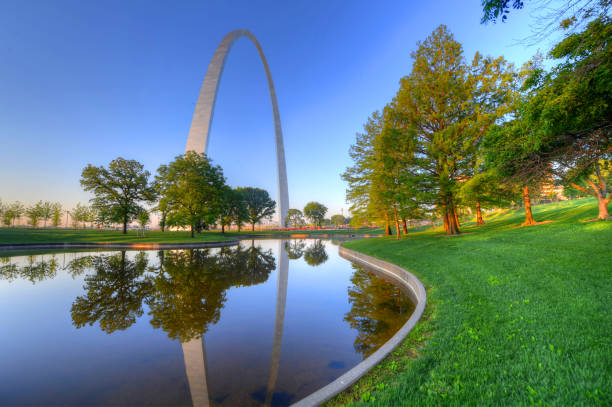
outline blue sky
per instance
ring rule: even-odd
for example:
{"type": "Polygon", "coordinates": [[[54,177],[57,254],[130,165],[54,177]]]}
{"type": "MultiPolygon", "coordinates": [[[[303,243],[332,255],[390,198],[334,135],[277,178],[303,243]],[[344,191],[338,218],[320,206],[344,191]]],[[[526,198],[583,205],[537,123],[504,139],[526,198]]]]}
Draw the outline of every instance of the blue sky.
{"type": "MultiPolygon", "coordinates": [[[[268,60],[276,87],[284,133],[291,207],[301,208],[313,199],[330,207],[329,216],[349,208],[344,199],[345,187],[339,176],[350,163],[347,150],[371,112],[382,108],[397,92],[399,79],[411,70],[410,54],[416,47],[416,42],[427,37],[439,24],[446,24],[464,47],[465,55],[470,59],[475,51],[494,56],[502,55],[519,66],[538,50],[548,51],[550,42],[529,46],[514,44],[528,34],[534,10],[527,9],[511,14],[508,23],[482,26],[480,0],[415,2],[409,1],[182,1],[178,2],[122,1],[89,2],[75,1],[3,1],[0,7],[0,198],[4,202],[18,200],[28,204],[41,199],[61,202],[69,208],[90,198],[79,186],[80,171],[88,164],[105,165],[117,156],[139,160],[153,174],[159,165],[183,152],[195,104],[210,58],[221,39],[232,29],[247,28],[259,39],[268,60]]],[[[253,185],[267,189],[275,199],[277,192],[272,115],[264,71],[253,44],[243,38],[235,44],[229,56],[220,85],[210,139],[209,156],[222,167],[231,186],[253,185]]]]}

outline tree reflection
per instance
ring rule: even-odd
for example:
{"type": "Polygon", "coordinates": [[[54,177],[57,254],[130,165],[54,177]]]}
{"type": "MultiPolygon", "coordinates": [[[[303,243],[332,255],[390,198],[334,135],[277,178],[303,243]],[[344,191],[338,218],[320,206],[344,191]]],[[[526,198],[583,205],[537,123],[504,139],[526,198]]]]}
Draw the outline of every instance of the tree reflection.
{"type": "Polygon", "coordinates": [[[306,245],[304,241],[298,240],[291,240],[284,243],[284,247],[289,259],[294,260],[301,258],[304,254],[304,250],[306,245]]]}
{"type": "Polygon", "coordinates": [[[321,239],[316,241],[306,248],[304,252],[304,259],[308,265],[313,266],[317,266],[324,263],[328,260],[328,256],[326,252],[325,246],[321,239]]]}
{"type": "Polygon", "coordinates": [[[218,321],[226,299],[225,292],[233,286],[248,286],[265,282],[271,271],[275,269],[275,260],[270,252],[262,252],[259,248],[253,247],[246,249],[239,247],[232,250],[225,248],[215,255],[205,249],[166,252],[160,263],[159,271],[153,279],[154,289],[153,294],[148,300],[151,318],[151,323],[154,327],[163,329],[171,339],[178,339],[182,342],[201,337],[207,330],[209,325],[218,321]]]}
{"type": "Polygon", "coordinates": [[[38,257],[35,255],[29,255],[27,258],[27,262],[23,265],[12,263],[10,257],[2,259],[0,267],[0,278],[10,281],[21,279],[28,280],[34,284],[56,276],[59,264],[54,255],[46,261],[42,256],[38,257]]]}
{"type": "Polygon", "coordinates": [[[401,292],[399,288],[372,273],[353,265],[356,270],[351,278],[352,286],[348,288],[349,301],[351,308],[349,312],[345,314],[344,320],[349,323],[351,327],[358,330],[358,334],[354,344],[354,349],[366,358],[388,340],[405,322],[415,308],[409,297],[401,292]]]}
{"type": "MultiPolygon", "coordinates": [[[[152,291],[152,282],[144,275],[148,265],[148,259],[145,252],[139,252],[133,260],[126,257],[126,251],[111,255],[90,256],[90,260],[95,274],[86,276],[84,289],[87,291],[86,295],[77,297],[71,307],[72,320],[75,327],[79,328],[99,322],[101,330],[109,334],[117,330],[124,330],[134,324],[137,318],[143,315],[142,302],[152,291]]],[[[85,260],[74,264],[77,270],[88,262],[85,260]]]]}

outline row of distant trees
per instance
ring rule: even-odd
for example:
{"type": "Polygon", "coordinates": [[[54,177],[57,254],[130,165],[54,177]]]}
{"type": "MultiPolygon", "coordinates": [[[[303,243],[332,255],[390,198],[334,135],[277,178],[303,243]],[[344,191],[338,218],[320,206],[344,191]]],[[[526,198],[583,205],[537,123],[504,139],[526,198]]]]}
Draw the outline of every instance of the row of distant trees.
{"type": "Polygon", "coordinates": [[[339,214],[331,216],[330,220],[324,217],[329,209],[324,205],[318,202],[308,202],[302,211],[298,209],[289,209],[285,222],[288,226],[297,227],[303,226],[307,224],[306,220],[309,220],[311,224],[318,226],[329,225],[340,226],[348,223],[348,219],[339,214]]]}
{"type": "MultiPolygon", "coordinates": [[[[83,205],[79,203],[71,210],[65,211],[60,202],[40,201],[30,206],[25,206],[19,201],[5,204],[0,201],[0,218],[4,226],[15,226],[18,221],[25,216],[27,220],[27,224],[35,228],[40,226],[47,227],[47,226],[58,227],[62,225],[63,218],[64,214],[68,215],[71,221],[72,227],[76,228],[80,226],[84,227],[88,224],[91,226],[100,222],[99,214],[96,208],[92,206],[83,205]]],[[[145,217],[141,214],[139,217],[139,222],[145,217]]],[[[148,214],[146,223],[148,223],[148,214]]]]}
{"type": "MultiPolygon", "coordinates": [[[[160,228],[163,232],[169,227],[190,228],[192,238],[195,234],[218,224],[225,233],[225,228],[235,225],[240,232],[243,225],[249,224],[254,231],[255,225],[274,216],[276,203],[265,190],[253,187],[232,188],[227,185],[221,167],[213,164],[205,155],[190,151],[159,167],[154,178],[138,161],[116,158],[107,167],[88,165],[83,169],[80,182],[85,190],[93,193],[90,206],[78,204],[69,214],[74,227],[86,223],[104,225],[121,224],[124,234],[131,222],[137,221],[143,228],[150,222],[150,211],[158,212],[160,228]]],[[[3,206],[0,202],[0,213],[6,225],[14,225],[15,220],[26,214],[31,226],[35,227],[50,220],[52,226],[60,226],[63,210],[61,204],[41,201],[30,207],[26,208],[19,202],[3,206]]],[[[286,221],[295,226],[304,225],[304,215],[319,227],[325,223],[339,225],[346,224],[346,219],[341,215],[336,215],[330,220],[324,218],[328,208],[317,202],[309,202],[303,211],[291,209],[286,221]]]]}
{"type": "MultiPolygon", "coordinates": [[[[123,233],[127,232],[127,225],[147,212],[145,206],[150,207],[159,214],[159,222],[162,232],[169,227],[190,228],[191,236],[215,225],[219,225],[224,233],[226,227],[234,225],[240,230],[244,224],[249,224],[254,231],[256,225],[273,216],[276,209],[276,203],[265,189],[253,187],[244,187],[232,188],[228,186],[221,167],[215,164],[205,155],[190,151],[182,155],[176,156],[170,163],[161,165],[153,178],[140,162],[119,157],[111,162],[107,167],[89,165],[83,170],[80,183],[85,190],[93,193],[92,207],[96,210],[98,221],[102,223],[113,222],[123,224],[123,233]]],[[[323,217],[327,209],[323,205],[317,204],[321,206],[313,209],[311,216],[320,223],[321,221],[315,213],[323,208],[323,217]]]]}
{"type": "MultiPolygon", "coordinates": [[[[503,207],[521,201],[525,209],[525,225],[536,224],[530,208],[533,195],[544,183],[555,183],[598,199],[599,219],[609,219],[608,204],[612,198],[612,40],[612,24],[609,14],[611,2],[589,2],[590,11],[556,23],[569,32],[547,55],[555,63],[551,70],[545,69],[542,56],[538,55],[518,70],[502,57],[494,58],[477,53],[468,61],[461,46],[446,26],[440,26],[427,38],[418,44],[412,55],[414,61],[410,73],[401,79],[398,93],[382,110],[371,115],[349,152],[354,164],[345,171],[342,178],[348,183],[347,198],[355,222],[375,222],[385,224],[388,234],[393,223],[399,236],[400,222],[412,219],[441,218],[447,234],[460,233],[459,212],[468,208],[477,215],[478,224],[483,224],[482,209],[503,207]]],[[[483,2],[488,20],[500,15],[499,2],[483,2]]]]}

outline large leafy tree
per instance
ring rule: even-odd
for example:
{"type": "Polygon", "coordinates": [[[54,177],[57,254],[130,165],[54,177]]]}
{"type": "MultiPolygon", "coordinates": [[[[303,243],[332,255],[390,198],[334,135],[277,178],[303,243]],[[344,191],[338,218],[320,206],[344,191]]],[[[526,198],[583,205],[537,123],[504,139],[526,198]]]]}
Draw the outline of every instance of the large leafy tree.
{"type": "MultiPolygon", "coordinates": [[[[570,34],[551,50],[550,56],[558,60],[559,64],[546,74],[537,59],[524,69],[526,77],[523,94],[516,105],[515,117],[497,131],[491,132],[488,153],[490,162],[498,166],[505,175],[524,181],[525,208],[529,209],[528,186],[542,180],[555,179],[596,197],[599,204],[599,218],[604,219],[609,216],[607,206],[612,196],[602,167],[612,158],[612,94],[610,37],[612,39],[612,26],[608,17],[601,17],[591,22],[583,32],[570,34]]],[[[533,217],[526,212],[526,224],[533,223],[533,217]]]]}
{"type": "Polygon", "coordinates": [[[237,188],[242,197],[247,209],[247,216],[246,220],[251,224],[251,230],[255,231],[255,224],[260,223],[263,219],[270,218],[275,214],[276,202],[270,198],[268,192],[260,188],[248,187],[244,187],[242,188],[237,188]]]}
{"type": "Polygon", "coordinates": [[[215,222],[221,211],[225,181],[221,167],[212,165],[211,161],[203,154],[190,151],[183,155],[179,155],[171,163],[159,167],[154,184],[160,196],[159,208],[167,213],[166,225],[183,226],[189,226],[191,231],[191,237],[194,237],[194,231],[201,229],[202,225],[209,225],[215,222]]]}
{"type": "Polygon", "coordinates": [[[418,50],[412,54],[414,60],[412,72],[401,80],[401,87],[392,105],[405,136],[408,140],[406,144],[414,152],[409,160],[405,156],[406,182],[419,188],[419,200],[424,203],[439,208],[443,216],[445,228],[448,234],[458,234],[459,230],[456,209],[459,203],[458,185],[473,176],[473,169],[483,135],[507,113],[507,103],[515,78],[513,70],[502,57],[494,59],[476,54],[470,65],[464,60],[462,47],[443,24],[437,28],[424,42],[418,44],[418,50]]]}
{"type": "Polygon", "coordinates": [[[121,223],[123,227],[123,234],[127,234],[127,225],[138,216],[142,209],[142,203],[153,202],[156,198],[155,190],[149,182],[150,173],[144,169],[142,164],[134,160],[127,160],[120,157],[110,162],[108,168],[101,166],[97,167],[90,164],[83,170],[80,182],[84,189],[93,193],[95,197],[91,201],[96,208],[114,222],[121,223]]]}
{"type": "Polygon", "coordinates": [[[304,221],[303,212],[298,209],[289,209],[288,212],[285,222],[288,225],[295,227],[297,227],[305,223],[304,221]]]}
{"type": "MultiPolygon", "coordinates": [[[[576,188],[597,198],[599,206],[599,219],[609,218],[607,206],[612,198],[612,193],[603,170],[612,158],[612,19],[607,16],[601,16],[588,24],[582,32],[569,34],[551,50],[550,55],[560,63],[547,75],[537,72],[532,81],[533,88],[521,118],[529,126],[532,143],[528,146],[529,152],[542,161],[552,161],[552,170],[558,178],[576,188]]],[[[532,164],[528,169],[535,169],[532,164]]]]}
{"type": "Polygon", "coordinates": [[[322,204],[318,202],[314,201],[307,203],[305,207],[303,212],[306,217],[313,223],[318,226],[321,226],[327,212],[328,208],[322,204]]]}

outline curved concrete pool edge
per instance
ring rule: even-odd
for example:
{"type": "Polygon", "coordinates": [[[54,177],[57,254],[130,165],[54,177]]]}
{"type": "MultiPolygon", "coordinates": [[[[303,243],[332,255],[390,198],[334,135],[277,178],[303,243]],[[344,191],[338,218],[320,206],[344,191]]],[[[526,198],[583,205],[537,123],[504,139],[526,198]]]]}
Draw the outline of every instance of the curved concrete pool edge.
{"type": "Polygon", "coordinates": [[[129,249],[133,250],[170,249],[209,248],[232,246],[239,244],[239,240],[226,241],[187,243],[47,243],[33,244],[29,243],[21,244],[0,244],[0,251],[36,250],[47,249],[51,250],[72,249],[129,249]]]}
{"type": "Polygon", "coordinates": [[[292,405],[292,407],[298,407],[317,406],[329,400],[336,395],[348,388],[380,362],[404,340],[420,319],[424,311],[426,303],[426,292],[422,283],[412,273],[394,264],[340,246],[339,251],[340,256],[356,264],[372,268],[389,276],[397,283],[404,287],[415,301],[415,310],[406,323],[395,333],[393,337],[384,344],[375,352],[357,365],[332,382],[292,405]]]}

